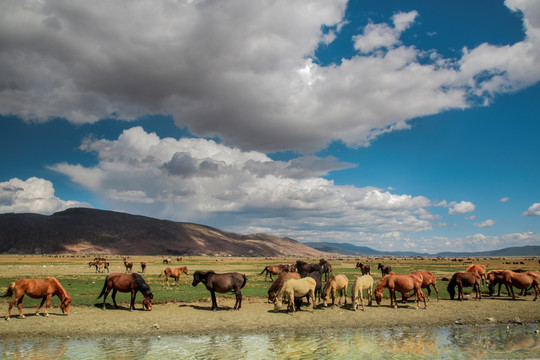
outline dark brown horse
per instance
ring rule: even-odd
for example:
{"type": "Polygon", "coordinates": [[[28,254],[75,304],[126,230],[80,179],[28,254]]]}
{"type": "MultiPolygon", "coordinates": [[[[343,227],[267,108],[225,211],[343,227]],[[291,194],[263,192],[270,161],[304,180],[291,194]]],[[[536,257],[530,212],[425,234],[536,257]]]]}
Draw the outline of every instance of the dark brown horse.
{"type": "MultiPolygon", "coordinates": [[[[299,279],[300,277],[301,276],[297,273],[293,272],[284,272],[280,274],[279,274],[278,278],[275,280],[271,286],[268,291],[268,302],[271,303],[275,301],[277,291],[281,288],[286,280],[291,279],[289,278],[299,279]]],[[[319,279],[320,281],[320,277],[319,275],[319,279]]]]}
{"type": "Polygon", "coordinates": [[[463,287],[473,287],[473,289],[476,293],[475,298],[480,300],[481,296],[480,285],[481,277],[478,273],[474,272],[455,272],[447,285],[447,290],[450,296],[451,300],[453,300],[455,296],[455,287],[457,284],[458,290],[458,296],[457,300],[463,300],[464,298],[463,287]]]}
{"type": "Polygon", "coordinates": [[[311,272],[316,271],[320,272],[322,274],[323,271],[321,266],[318,264],[313,264],[305,263],[307,262],[301,260],[297,260],[296,263],[296,267],[297,271],[300,275],[302,278],[308,276],[311,272]]]}
{"type": "Polygon", "coordinates": [[[236,302],[234,306],[234,310],[238,310],[241,308],[242,298],[241,290],[245,285],[247,281],[247,277],[243,274],[236,272],[218,274],[211,270],[206,272],[202,271],[194,271],[192,286],[196,287],[199,282],[202,282],[211,293],[212,305],[212,310],[214,311],[218,310],[215,292],[223,293],[234,292],[236,297],[236,302]]]}
{"type": "Polygon", "coordinates": [[[383,290],[388,287],[391,301],[390,305],[397,309],[396,291],[401,293],[405,295],[412,290],[416,296],[417,303],[416,307],[419,308],[420,298],[423,299],[425,308],[427,308],[426,299],[421,289],[422,282],[423,280],[421,275],[415,274],[391,274],[383,277],[380,281],[375,289],[375,298],[378,305],[380,304],[383,296],[383,290]]]}
{"type": "Polygon", "coordinates": [[[384,266],[383,264],[379,263],[378,264],[378,269],[382,270],[381,271],[381,276],[384,277],[386,275],[390,274],[390,273],[392,270],[391,266],[384,266]]]}
{"type": "Polygon", "coordinates": [[[144,273],[145,273],[146,267],[147,267],[147,263],[145,262],[141,262],[141,272],[144,273]]]}
{"type": "Polygon", "coordinates": [[[513,300],[516,300],[514,292],[513,287],[517,287],[519,289],[527,289],[532,286],[535,291],[535,297],[532,301],[536,301],[540,289],[539,285],[540,281],[540,275],[536,272],[532,271],[528,271],[520,273],[508,270],[505,270],[499,273],[491,273],[487,280],[489,284],[494,279],[498,280],[509,287],[510,292],[513,300]]]}
{"type": "Polygon", "coordinates": [[[330,275],[333,270],[332,266],[329,262],[324,259],[321,259],[319,263],[320,267],[321,265],[322,272],[324,276],[325,281],[328,281],[330,275]]]}
{"type": "Polygon", "coordinates": [[[361,270],[362,275],[370,275],[370,265],[366,264],[362,264],[361,262],[357,262],[355,268],[355,269],[360,268],[361,270]]]}
{"type": "Polygon", "coordinates": [[[9,305],[8,314],[6,317],[6,321],[10,319],[13,306],[16,302],[19,309],[19,317],[24,318],[22,307],[22,302],[25,295],[37,299],[41,298],[42,299],[41,303],[36,311],[37,316],[45,301],[46,305],[44,316],[48,316],[48,312],[50,304],[50,300],[52,296],[57,295],[61,302],[60,306],[63,313],[68,316],[71,302],[71,298],[58,280],[52,277],[48,277],[44,279],[34,279],[32,278],[22,279],[15,282],[11,282],[5,294],[0,297],[8,297],[15,296],[9,305]]]}
{"type": "Polygon", "coordinates": [[[126,272],[127,273],[131,273],[132,271],[133,266],[133,262],[128,262],[126,258],[125,257],[123,261],[126,269],[125,273],[126,272]]]}
{"type": "Polygon", "coordinates": [[[131,292],[130,312],[131,311],[135,310],[134,304],[136,295],[139,290],[144,297],[142,303],[144,307],[149,310],[152,310],[152,304],[153,294],[149,286],[139,274],[135,273],[130,274],[120,273],[113,273],[106,277],[103,288],[98,298],[99,299],[104,295],[102,307],[104,311],[106,299],[111,289],[113,290],[112,297],[115,308],[119,307],[116,302],[116,294],[118,291],[123,292],[131,292]]]}

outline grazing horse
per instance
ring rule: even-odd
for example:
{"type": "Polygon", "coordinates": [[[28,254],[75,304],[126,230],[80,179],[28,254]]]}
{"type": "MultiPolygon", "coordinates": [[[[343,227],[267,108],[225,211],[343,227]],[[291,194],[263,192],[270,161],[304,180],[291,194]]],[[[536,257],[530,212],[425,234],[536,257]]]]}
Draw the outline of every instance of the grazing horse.
{"type": "Polygon", "coordinates": [[[472,286],[476,293],[475,298],[480,300],[481,298],[480,284],[481,278],[479,274],[475,272],[455,272],[447,285],[447,290],[450,296],[451,300],[453,300],[455,295],[455,286],[458,285],[458,296],[457,300],[464,300],[463,287],[470,287],[472,286]]]}
{"type": "Polygon", "coordinates": [[[211,270],[206,272],[198,270],[194,272],[192,286],[196,287],[199,282],[202,282],[211,293],[212,305],[212,310],[214,311],[218,310],[215,292],[223,293],[234,292],[236,296],[236,301],[234,306],[234,310],[238,310],[241,308],[242,298],[241,290],[245,285],[247,281],[247,277],[243,274],[237,272],[229,273],[224,273],[218,274],[211,270]]]}
{"type": "Polygon", "coordinates": [[[390,274],[390,273],[392,270],[391,266],[384,266],[383,264],[379,263],[378,264],[378,269],[382,270],[381,271],[381,276],[384,277],[386,275],[390,274]]]}
{"type": "Polygon", "coordinates": [[[273,281],[272,275],[278,275],[282,272],[286,272],[290,271],[290,266],[288,265],[278,264],[280,265],[273,265],[275,266],[270,265],[265,267],[263,271],[259,274],[261,275],[266,272],[265,277],[265,282],[267,278],[269,274],[270,276],[270,280],[273,281]]]}
{"type": "Polygon", "coordinates": [[[373,286],[373,278],[369,275],[364,275],[362,276],[355,276],[353,282],[351,289],[351,299],[353,306],[353,310],[356,311],[358,306],[358,299],[360,299],[360,303],[362,307],[362,311],[365,311],[363,293],[364,290],[367,290],[368,300],[368,306],[371,306],[372,302],[373,286]]]}
{"type": "Polygon", "coordinates": [[[370,265],[366,264],[365,265],[360,262],[357,262],[355,268],[355,269],[360,268],[361,270],[362,275],[366,275],[366,274],[370,275],[370,265]]]}
{"type": "MultiPolygon", "coordinates": [[[[536,301],[540,289],[539,285],[540,281],[540,276],[537,272],[533,271],[529,271],[521,273],[516,272],[508,270],[505,270],[498,274],[494,273],[489,274],[491,278],[496,278],[504,284],[509,287],[513,300],[516,300],[514,292],[513,287],[520,289],[527,289],[532,286],[535,291],[535,297],[532,301],[536,301]]],[[[488,279],[488,283],[493,280],[488,279]]]]}
{"type": "Polygon", "coordinates": [[[316,271],[320,272],[322,275],[322,269],[320,265],[318,264],[309,264],[301,260],[297,260],[296,263],[296,268],[298,272],[302,278],[308,276],[311,272],[316,271]]]}
{"type": "Polygon", "coordinates": [[[308,276],[304,278],[298,279],[288,279],[283,285],[277,293],[276,298],[274,302],[274,311],[278,312],[281,308],[283,300],[288,300],[288,306],[287,311],[292,310],[294,313],[295,309],[295,298],[300,298],[307,296],[310,300],[311,307],[311,311],[313,312],[315,301],[314,294],[316,283],[314,279],[308,276]]]}
{"type": "Polygon", "coordinates": [[[276,293],[283,285],[285,281],[291,278],[298,279],[300,279],[300,275],[298,273],[294,272],[284,272],[280,274],[279,274],[278,278],[275,280],[271,286],[268,291],[268,302],[270,303],[274,302],[274,301],[276,297],[276,293]]]}
{"type": "MultiPolygon", "coordinates": [[[[498,283],[498,295],[500,298],[501,286],[504,285],[502,279],[502,272],[505,270],[492,270],[486,273],[486,280],[488,287],[489,292],[489,296],[493,296],[494,295],[495,287],[498,283]]],[[[509,285],[505,285],[507,292],[508,295],[511,295],[511,292],[508,286],[509,285]]]]}
{"type": "Polygon", "coordinates": [[[437,296],[437,301],[441,300],[440,299],[438,289],[436,285],[436,277],[434,273],[430,271],[412,271],[411,274],[418,274],[422,275],[423,280],[421,288],[426,288],[428,293],[428,302],[430,299],[431,291],[430,286],[433,286],[437,296]]]}
{"type": "Polygon", "coordinates": [[[94,262],[89,262],[89,267],[95,266],[96,270],[96,272],[104,272],[105,269],[107,269],[108,274],[109,272],[109,262],[93,261],[94,262]]]}
{"type": "Polygon", "coordinates": [[[390,305],[397,309],[397,303],[395,291],[406,294],[412,290],[416,296],[416,302],[417,300],[416,308],[419,309],[420,298],[423,298],[425,308],[427,308],[427,304],[426,299],[421,289],[422,282],[423,280],[421,275],[417,274],[391,274],[383,277],[380,281],[375,289],[375,298],[378,306],[382,300],[384,288],[388,288],[390,293],[390,298],[391,302],[390,305]]]}
{"type": "Polygon", "coordinates": [[[111,289],[113,290],[112,297],[115,308],[119,307],[116,302],[116,294],[118,291],[123,292],[131,292],[130,312],[131,311],[135,310],[134,304],[136,295],[139,290],[144,297],[142,303],[144,307],[149,310],[152,310],[152,304],[153,294],[149,286],[139,274],[135,273],[130,274],[120,273],[113,273],[106,277],[103,288],[98,298],[99,299],[104,295],[102,307],[104,311],[106,299],[111,289]]]}
{"type": "Polygon", "coordinates": [[[335,306],[335,298],[336,292],[339,292],[340,298],[338,301],[338,306],[341,305],[341,298],[344,298],[344,305],[347,306],[347,294],[348,278],[343,274],[339,274],[337,275],[332,275],[326,283],[322,291],[321,298],[325,307],[327,306],[328,295],[331,294],[332,300],[332,308],[336,307],[335,306]]]}
{"type": "Polygon", "coordinates": [[[141,262],[141,272],[144,273],[145,273],[146,267],[147,267],[147,263],[145,262],[141,262]]]}
{"type": "Polygon", "coordinates": [[[467,272],[474,272],[480,275],[482,281],[482,285],[486,284],[485,283],[486,277],[486,267],[483,265],[478,265],[472,264],[464,271],[467,272]]]}
{"type": "Polygon", "coordinates": [[[175,279],[175,284],[179,286],[179,279],[181,275],[181,274],[186,273],[184,274],[189,275],[188,269],[187,266],[184,266],[176,268],[168,267],[157,277],[161,277],[162,274],[165,274],[165,278],[163,281],[163,287],[167,284],[170,288],[170,284],[168,282],[169,277],[175,279]]]}
{"type": "Polygon", "coordinates": [[[11,282],[5,294],[0,296],[1,297],[9,297],[14,296],[13,300],[9,303],[8,314],[5,319],[9,320],[11,315],[12,309],[15,303],[17,303],[20,318],[24,318],[22,307],[22,302],[25,295],[35,299],[41,298],[42,300],[35,314],[37,315],[45,302],[46,306],[44,316],[48,317],[48,312],[50,304],[50,300],[52,296],[57,295],[61,301],[60,308],[65,315],[68,316],[71,302],[71,298],[58,280],[52,277],[48,277],[44,279],[32,279],[34,278],[21,279],[15,282],[11,282]]]}
{"type": "Polygon", "coordinates": [[[127,259],[124,258],[123,263],[124,261],[124,265],[126,269],[125,273],[130,273],[132,272],[133,262],[128,262],[127,259]]]}

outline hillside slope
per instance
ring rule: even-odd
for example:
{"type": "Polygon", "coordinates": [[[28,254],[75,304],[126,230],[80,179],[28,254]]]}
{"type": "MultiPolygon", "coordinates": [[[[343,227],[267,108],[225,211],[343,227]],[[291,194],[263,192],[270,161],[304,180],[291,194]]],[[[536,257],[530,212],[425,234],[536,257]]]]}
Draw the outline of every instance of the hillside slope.
{"type": "Polygon", "coordinates": [[[117,212],[82,208],[73,208],[48,216],[36,214],[0,214],[0,253],[24,253],[28,254],[51,253],[91,253],[143,255],[197,255],[270,256],[323,256],[322,252],[294,240],[262,234],[245,235],[226,232],[211,227],[195,224],[169,221],[117,212]]]}

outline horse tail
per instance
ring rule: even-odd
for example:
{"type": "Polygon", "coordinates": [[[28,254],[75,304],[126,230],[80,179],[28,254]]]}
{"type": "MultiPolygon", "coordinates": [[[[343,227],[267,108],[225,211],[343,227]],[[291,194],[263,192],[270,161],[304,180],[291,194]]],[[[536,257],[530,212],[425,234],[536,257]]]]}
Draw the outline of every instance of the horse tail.
{"type": "Polygon", "coordinates": [[[265,267],[261,273],[260,274],[260,275],[264,273],[266,271],[267,271],[268,266],[266,267],[265,267]]]}
{"type": "Polygon", "coordinates": [[[107,283],[108,275],[106,279],[105,279],[103,287],[101,292],[97,298],[98,299],[102,297],[105,293],[107,287],[107,283]]]}
{"type": "Polygon", "coordinates": [[[247,278],[245,274],[242,274],[243,278],[244,279],[242,284],[240,288],[243,288],[245,285],[247,281],[247,278]]]}
{"type": "Polygon", "coordinates": [[[6,293],[4,295],[0,295],[0,297],[4,298],[5,297],[9,297],[13,296],[13,294],[15,286],[15,282],[11,282],[8,288],[7,289],[6,293]]]}

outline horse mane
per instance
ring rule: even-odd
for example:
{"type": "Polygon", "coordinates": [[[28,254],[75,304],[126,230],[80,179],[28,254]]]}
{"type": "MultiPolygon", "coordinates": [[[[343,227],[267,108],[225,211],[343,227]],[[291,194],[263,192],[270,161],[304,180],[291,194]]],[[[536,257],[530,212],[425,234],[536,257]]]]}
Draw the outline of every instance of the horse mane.
{"type": "Polygon", "coordinates": [[[377,285],[374,291],[377,292],[377,291],[381,291],[387,286],[388,282],[388,278],[386,276],[382,278],[377,285]]]}
{"type": "Polygon", "coordinates": [[[153,297],[150,287],[142,277],[142,276],[137,273],[133,273],[132,276],[135,281],[136,282],[139,289],[144,296],[149,296],[153,297]]]}
{"type": "Polygon", "coordinates": [[[64,287],[61,284],[57,279],[53,277],[49,277],[50,280],[54,282],[57,288],[56,294],[60,299],[62,302],[68,295],[68,294],[64,287]]]}

